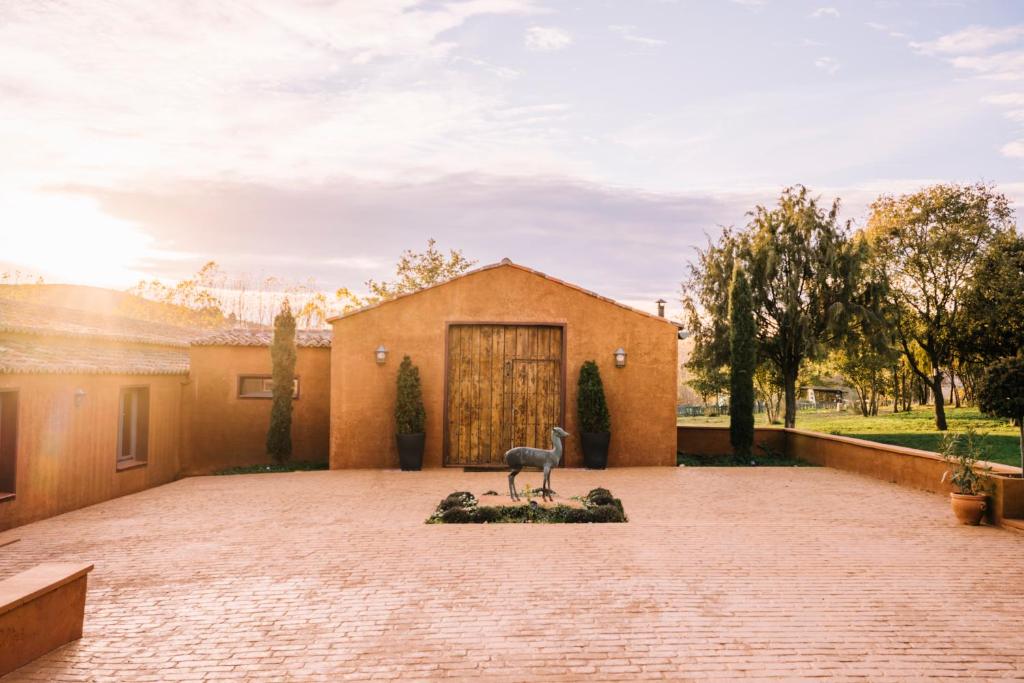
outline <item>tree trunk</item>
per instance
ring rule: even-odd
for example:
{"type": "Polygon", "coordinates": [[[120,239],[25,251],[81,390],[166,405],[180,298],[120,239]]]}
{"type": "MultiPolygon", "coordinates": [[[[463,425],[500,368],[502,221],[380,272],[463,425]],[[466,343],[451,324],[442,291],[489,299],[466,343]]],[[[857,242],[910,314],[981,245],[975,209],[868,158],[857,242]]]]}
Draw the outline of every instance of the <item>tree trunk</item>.
{"type": "Polygon", "coordinates": [[[1021,464],[1021,473],[1024,478],[1024,419],[1019,421],[1020,425],[1020,442],[1021,464]]]}
{"type": "Polygon", "coordinates": [[[786,371],[784,375],[785,408],[784,421],[785,428],[795,428],[797,404],[796,395],[796,372],[790,372],[786,371]]]}
{"type": "Polygon", "coordinates": [[[942,390],[942,373],[938,371],[934,374],[932,392],[934,398],[935,418],[936,429],[940,431],[946,431],[948,427],[945,413],[944,402],[944,396],[942,390]]]}
{"type": "Polygon", "coordinates": [[[898,368],[894,367],[892,371],[893,373],[893,414],[898,413],[900,410],[901,393],[900,388],[900,380],[898,368]]]}

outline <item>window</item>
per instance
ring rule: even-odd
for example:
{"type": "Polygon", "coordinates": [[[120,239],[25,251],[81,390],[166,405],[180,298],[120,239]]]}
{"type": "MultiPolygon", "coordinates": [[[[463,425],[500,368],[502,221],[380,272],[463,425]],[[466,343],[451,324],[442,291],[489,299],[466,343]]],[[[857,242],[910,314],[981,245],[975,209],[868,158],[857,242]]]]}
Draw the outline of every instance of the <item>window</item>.
{"type": "Polygon", "coordinates": [[[128,387],[122,389],[120,394],[117,463],[119,469],[131,467],[146,463],[148,454],[149,387],[128,387]]]}
{"type": "MultiPolygon", "coordinates": [[[[238,398],[272,398],[273,381],[271,375],[244,375],[239,377],[238,386],[238,398]]],[[[298,400],[299,394],[299,379],[295,377],[293,387],[293,398],[298,400]]]]}
{"type": "Polygon", "coordinates": [[[1,391],[0,396],[0,500],[13,498],[15,493],[16,477],[16,461],[18,414],[18,393],[14,391],[1,391]]]}

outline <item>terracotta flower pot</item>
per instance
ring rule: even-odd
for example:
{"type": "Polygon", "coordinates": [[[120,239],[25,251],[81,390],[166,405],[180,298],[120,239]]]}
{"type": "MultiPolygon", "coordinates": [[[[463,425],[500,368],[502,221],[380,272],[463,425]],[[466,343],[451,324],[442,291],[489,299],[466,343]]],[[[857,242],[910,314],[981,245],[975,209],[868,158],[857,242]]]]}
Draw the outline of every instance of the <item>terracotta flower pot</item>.
{"type": "Polygon", "coordinates": [[[987,496],[983,495],[975,495],[951,493],[951,503],[953,511],[957,518],[962,524],[973,525],[978,525],[987,507],[987,496]]]}

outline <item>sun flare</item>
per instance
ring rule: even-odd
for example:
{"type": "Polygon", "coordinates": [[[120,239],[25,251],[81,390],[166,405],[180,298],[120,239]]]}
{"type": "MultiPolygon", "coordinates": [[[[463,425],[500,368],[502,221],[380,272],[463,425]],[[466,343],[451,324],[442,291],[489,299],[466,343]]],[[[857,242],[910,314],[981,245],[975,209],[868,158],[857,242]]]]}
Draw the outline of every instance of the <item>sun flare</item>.
{"type": "Polygon", "coordinates": [[[106,286],[124,286],[142,277],[139,270],[147,256],[152,255],[152,239],[132,223],[107,215],[95,200],[85,197],[38,193],[0,194],[0,261],[6,269],[14,267],[64,282],[106,286]]]}

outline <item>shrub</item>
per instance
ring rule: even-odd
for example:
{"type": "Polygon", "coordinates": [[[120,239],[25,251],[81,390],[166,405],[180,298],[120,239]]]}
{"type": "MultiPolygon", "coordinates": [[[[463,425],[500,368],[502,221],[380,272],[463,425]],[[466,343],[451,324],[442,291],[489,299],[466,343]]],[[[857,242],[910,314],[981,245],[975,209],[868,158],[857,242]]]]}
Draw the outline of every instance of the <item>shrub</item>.
{"type": "Polygon", "coordinates": [[[567,508],[567,511],[565,512],[563,521],[566,523],[589,523],[591,520],[591,514],[589,510],[582,508],[567,508]]]}
{"type": "Polygon", "coordinates": [[[420,378],[418,368],[412,364],[410,357],[406,354],[399,368],[397,379],[397,398],[395,411],[396,425],[396,431],[400,434],[418,434],[425,432],[425,410],[423,402],[420,378]]]}
{"type": "Polygon", "coordinates": [[[598,523],[609,523],[624,522],[625,520],[623,513],[618,507],[611,505],[600,505],[587,510],[591,522],[598,523]]]}
{"type": "Polygon", "coordinates": [[[470,511],[464,508],[454,507],[443,511],[440,516],[442,521],[446,523],[467,523],[471,521],[471,515],[470,511]]]}
{"type": "Polygon", "coordinates": [[[487,506],[483,507],[477,507],[471,514],[471,521],[475,523],[493,523],[499,521],[501,514],[499,507],[487,506]]]}
{"type": "Polygon", "coordinates": [[[471,492],[462,491],[450,494],[439,504],[438,509],[442,511],[457,507],[473,507],[477,505],[477,500],[471,492]]]}
{"type": "Polygon", "coordinates": [[[286,298],[279,313],[275,316],[273,341],[270,349],[272,360],[272,402],[270,422],[266,438],[266,451],[277,463],[282,464],[289,459],[292,453],[291,431],[296,357],[295,334],[296,323],[286,298]]]}
{"type": "Polygon", "coordinates": [[[1020,447],[1022,472],[1024,472],[1024,357],[1019,356],[999,361],[987,368],[978,390],[978,404],[981,411],[988,414],[1015,420],[1020,428],[1020,447]]]}
{"type": "Polygon", "coordinates": [[[599,369],[595,361],[587,360],[581,366],[578,383],[577,405],[580,428],[582,432],[597,433],[610,433],[610,416],[607,405],[599,369]]]}
{"type": "Polygon", "coordinates": [[[991,490],[991,481],[989,476],[990,466],[979,473],[975,467],[984,454],[981,445],[981,438],[973,428],[969,428],[961,434],[946,433],[943,437],[941,455],[951,467],[942,477],[942,481],[949,480],[957,493],[968,495],[985,495],[991,490]]]}
{"type": "Polygon", "coordinates": [[[590,509],[602,506],[611,506],[617,508],[624,516],[624,509],[621,500],[616,498],[605,488],[595,488],[588,493],[583,499],[584,506],[590,509]]]}

